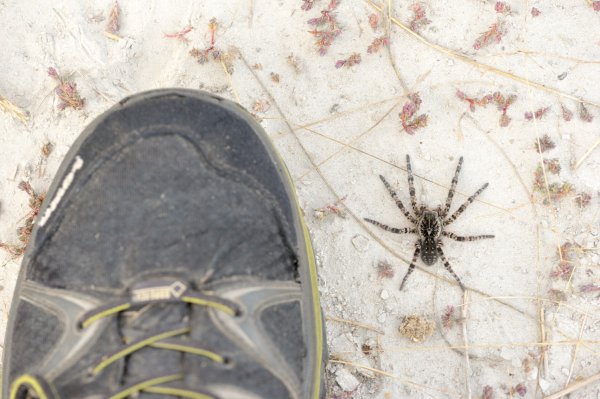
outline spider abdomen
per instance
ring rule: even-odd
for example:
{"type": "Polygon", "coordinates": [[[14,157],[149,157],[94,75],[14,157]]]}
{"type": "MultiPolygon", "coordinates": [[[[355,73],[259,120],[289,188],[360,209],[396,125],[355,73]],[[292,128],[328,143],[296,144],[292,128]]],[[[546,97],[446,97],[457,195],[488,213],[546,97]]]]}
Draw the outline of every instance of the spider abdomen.
{"type": "Polygon", "coordinates": [[[432,265],[437,262],[438,257],[437,248],[437,244],[435,240],[431,239],[425,239],[421,241],[421,258],[423,262],[427,265],[432,265]]]}

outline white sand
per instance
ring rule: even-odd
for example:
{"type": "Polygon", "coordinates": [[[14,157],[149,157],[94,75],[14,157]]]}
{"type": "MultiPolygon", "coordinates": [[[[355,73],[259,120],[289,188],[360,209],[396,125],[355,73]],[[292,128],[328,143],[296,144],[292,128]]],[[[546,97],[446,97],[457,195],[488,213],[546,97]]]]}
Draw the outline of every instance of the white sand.
{"type": "MultiPolygon", "coordinates": [[[[301,1],[175,2],[123,2],[118,42],[103,34],[112,2],[100,0],[92,7],[75,0],[57,2],[8,0],[0,3],[1,95],[30,113],[26,125],[5,112],[0,112],[0,241],[18,243],[15,231],[28,211],[28,198],[16,185],[26,179],[40,192],[47,188],[69,146],[88,123],[124,96],[152,88],[175,87],[200,88],[221,94],[251,110],[256,100],[269,100],[270,108],[259,115],[292,172],[314,242],[320,268],[320,287],[326,316],[348,320],[327,322],[330,358],[380,370],[376,372],[332,362],[328,368],[331,398],[482,398],[485,385],[493,388],[494,398],[521,397],[510,389],[522,383],[527,398],[540,398],[600,372],[600,292],[579,292],[584,284],[600,284],[599,190],[600,146],[585,154],[600,138],[600,16],[586,0],[554,5],[549,2],[508,2],[512,13],[503,16],[494,12],[494,2],[426,2],[424,6],[431,23],[420,30],[426,44],[396,26],[392,27],[390,53],[408,90],[419,92],[423,102],[417,114],[426,113],[430,123],[412,136],[402,131],[398,115],[407,99],[385,49],[368,55],[366,49],[384,30],[372,31],[367,18],[374,10],[366,2],[343,0],[336,11],[342,32],[323,57],[317,53],[307,20],[319,16],[327,1],[319,0],[311,11],[300,10],[301,1]],[[470,303],[464,328],[460,320],[447,330],[439,324],[445,308],[452,304],[459,319],[462,294],[440,263],[427,269],[420,263],[401,293],[398,288],[413,252],[415,235],[393,235],[361,221],[368,216],[397,227],[408,225],[376,175],[384,174],[409,207],[404,155],[412,155],[418,201],[434,208],[444,201],[459,155],[465,158],[453,209],[486,181],[491,185],[450,229],[459,234],[496,234],[493,240],[462,243],[446,239],[445,251],[454,269],[468,287],[470,303]],[[562,169],[558,177],[547,172],[549,181],[569,181],[576,190],[550,206],[542,205],[543,193],[532,196],[534,171],[541,161],[533,142],[547,133],[557,145],[544,156],[559,159],[562,169]],[[206,26],[213,16],[219,23],[216,45],[223,49],[235,45],[248,65],[262,64],[262,70],[251,70],[236,57],[231,82],[219,63],[198,64],[188,53],[192,46],[205,48],[210,40],[206,26]],[[59,110],[54,81],[45,72],[51,66],[72,77],[85,101],[84,110],[59,110]],[[508,127],[499,127],[500,111],[492,104],[469,113],[468,104],[456,97],[457,88],[475,98],[497,91],[518,96],[507,112],[512,119],[508,127]],[[412,342],[397,332],[403,316],[416,313],[437,322],[434,334],[422,343],[412,342]],[[557,247],[568,240],[581,246],[573,260],[574,271],[569,281],[549,277],[558,264],[557,247]],[[506,31],[501,41],[474,51],[473,42],[500,17],[506,31]],[[313,211],[342,198],[346,218],[330,215],[319,221],[313,211]],[[363,61],[354,67],[335,69],[335,62],[358,51],[363,61]],[[377,263],[386,259],[396,272],[392,279],[377,278],[377,263]],[[163,36],[193,25],[188,44],[163,36]],[[591,205],[580,210],[573,200],[580,190],[592,194],[591,205]],[[584,101],[594,119],[590,124],[579,119],[576,100],[584,101]],[[40,147],[49,139],[56,148],[40,168],[40,147]],[[559,305],[550,301],[549,288],[564,291],[567,300],[559,305]],[[526,121],[523,113],[551,107],[539,121],[526,121]],[[561,103],[575,113],[571,122],[562,119],[561,103]],[[299,74],[286,60],[292,53],[299,59],[299,74]],[[464,356],[464,331],[468,334],[469,369],[464,356]],[[360,350],[366,343],[376,350],[368,356],[360,350]],[[542,13],[534,18],[529,11],[535,5],[542,13]],[[280,83],[271,81],[270,72],[280,74],[280,83]],[[379,333],[351,323],[366,323],[379,333]],[[466,59],[450,54],[458,50],[466,59]],[[291,132],[282,117],[296,130],[291,132]]],[[[0,251],[2,336],[20,261],[0,251]]],[[[393,15],[404,24],[412,19],[411,2],[392,2],[393,15]]],[[[600,382],[579,388],[570,398],[600,398],[600,382]]]]}

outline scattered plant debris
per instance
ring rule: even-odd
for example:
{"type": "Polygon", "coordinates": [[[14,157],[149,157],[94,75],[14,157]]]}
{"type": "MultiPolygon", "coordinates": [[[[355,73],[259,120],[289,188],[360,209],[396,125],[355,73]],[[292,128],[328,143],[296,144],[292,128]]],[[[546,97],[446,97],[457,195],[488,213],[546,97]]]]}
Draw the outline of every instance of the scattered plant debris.
{"type": "Polygon", "coordinates": [[[374,31],[378,28],[379,24],[380,18],[378,14],[373,13],[371,14],[370,14],[368,18],[369,24],[374,31]]]}
{"type": "Polygon", "coordinates": [[[467,102],[469,104],[469,108],[471,112],[475,112],[477,106],[485,107],[491,102],[493,98],[491,94],[484,95],[484,96],[478,99],[469,97],[463,92],[461,90],[457,90],[456,93],[457,97],[462,100],[467,102]]]}
{"type": "Polygon", "coordinates": [[[294,55],[292,54],[287,57],[287,62],[294,70],[296,74],[299,74],[300,73],[302,69],[300,65],[300,60],[294,55]]]}
{"type": "Polygon", "coordinates": [[[269,101],[265,99],[261,99],[263,100],[256,100],[253,105],[253,108],[252,108],[254,112],[264,113],[265,112],[269,109],[271,105],[269,101]]]}
{"type": "Polygon", "coordinates": [[[280,75],[276,73],[272,72],[271,71],[270,76],[271,80],[275,83],[280,83],[280,75]]]}
{"type": "Polygon", "coordinates": [[[555,143],[552,141],[548,134],[546,134],[534,142],[534,146],[535,150],[539,153],[542,153],[550,150],[556,147],[555,143]]]}
{"type": "Polygon", "coordinates": [[[45,192],[39,194],[35,192],[29,182],[21,181],[17,187],[29,195],[29,204],[30,211],[25,217],[24,224],[17,229],[17,233],[20,244],[8,244],[0,241],[0,249],[4,250],[14,257],[19,257],[24,253],[32,232],[34,226],[34,222],[40,210],[40,208],[45,197],[45,192]]]}
{"type": "Polygon", "coordinates": [[[555,158],[551,158],[553,159],[544,159],[544,164],[546,167],[547,171],[555,175],[559,174],[561,169],[559,159],[555,158]]]}
{"type": "Polygon", "coordinates": [[[592,122],[593,118],[593,117],[587,108],[583,103],[580,103],[579,106],[579,118],[584,121],[587,122],[592,122]]]}
{"type": "Polygon", "coordinates": [[[193,47],[189,53],[192,57],[196,59],[198,63],[203,64],[207,62],[211,59],[215,62],[222,63],[229,74],[234,73],[233,60],[237,55],[237,51],[233,48],[230,48],[228,52],[226,52],[215,47],[216,38],[216,34],[218,27],[217,19],[213,18],[209,21],[208,27],[211,37],[210,46],[209,46],[203,50],[193,47]]]}
{"type": "Polygon", "coordinates": [[[369,344],[365,343],[361,345],[361,350],[363,353],[364,354],[368,356],[369,355],[372,353],[373,349],[369,344]]]}
{"type": "Polygon", "coordinates": [[[109,13],[109,16],[105,32],[112,35],[117,35],[120,28],[119,18],[120,16],[120,9],[119,5],[117,1],[115,1],[109,13]]]}
{"type": "Polygon", "coordinates": [[[7,99],[0,95],[0,108],[1,110],[10,114],[14,117],[18,119],[24,124],[26,124],[28,118],[27,113],[17,106],[12,103],[7,99]]]}
{"type": "Polygon", "coordinates": [[[422,342],[426,339],[433,334],[434,330],[435,324],[434,322],[422,316],[417,315],[413,315],[405,316],[403,319],[399,329],[400,334],[405,337],[413,341],[418,343],[422,342]]]}
{"type": "Polygon", "coordinates": [[[61,111],[68,107],[78,110],[83,108],[85,100],[79,94],[76,87],[76,83],[59,75],[55,68],[49,67],[47,71],[48,75],[58,82],[55,92],[61,101],[58,106],[61,111]]]}
{"type": "Polygon", "coordinates": [[[584,192],[580,192],[575,196],[574,200],[580,209],[587,207],[591,202],[592,196],[588,193],[584,192]]]}
{"type": "Polygon", "coordinates": [[[377,266],[378,276],[381,279],[389,279],[393,278],[395,273],[393,268],[391,264],[388,262],[383,260],[379,262],[377,266]]]}
{"type": "Polygon", "coordinates": [[[331,45],[335,39],[341,32],[335,13],[331,12],[339,5],[339,0],[330,0],[326,9],[321,10],[321,16],[317,18],[312,18],[307,21],[307,23],[315,28],[308,32],[317,38],[316,43],[319,54],[322,56],[326,54],[327,50],[331,45]]]}
{"type": "Polygon", "coordinates": [[[373,42],[369,45],[367,49],[367,53],[372,54],[376,53],[384,46],[389,46],[390,41],[388,37],[387,36],[383,36],[373,40],[373,42]]]}
{"type": "Polygon", "coordinates": [[[523,397],[525,396],[527,392],[527,388],[526,387],[523,383],[520,383],[515,386],[510,388],[509,393],[509,394],[511,397],[516,394],[517,394],[521,397],[523,397]]]}
{"type": "Polygon", "coordinates": [[[473,45],[474,50],[479,50],[495,42],[498,43],[500,42],[504,33],[504,27],[502,21],[498,21],[491,25],[489,29],[478,37],[473,45]]]}
{"type": "Polygon", "coordinates": [[[529,111],[525,112],[524,116],[526,120],[531,121],[535,118],[537,120],[541,119],[542,116],[546,114],[550,107],[543,107],[545,108],[540,108],[533,113],[529,111]]]}
{"type": "Polygon", "coordinates": [[[431,23],[431,22],[426,16],[425,10],[420,2],[417,2],[412,4],[411,8],[413,12],[413,17],[410,23],[410,27],[414,32],[418,32],[421,28],[431,23]]]}
{"type": "Polygon", "coordinates": [[[309,11],[313,7],[316,0],[302,0],[303,2],[301,9],[304,11],[309,11]]]}
{"type": "Polygon", "coordinates": [[[574,113],[565,106],[561,104],[562,115],[563,119],[567,122],[571,121],[574,113]]]}
{"type": "Polygon", "coordinates": [[[43,144],[41,151],[41,153],[44,158],[48,158],[54,148],[54,145],[50,142],[45,142],[47,143],[43,144]]]}
{"type": "Polygon", "coordinates": [[[346,218],[346,213],[339,205],[346,199],[346,195],[344,197],[333,203],[328,204],[314,211],[314,215],[316,219],[321,220],[325,219],[329,215],[333,215],[337,216],[341,218],[346,218]]]}
{"type": "Polygon", "coordinates": [[[255,63],[252,67],[253,69],[258,70],[262,70],[263,68],[262,64],[260,63],[255,63]]]}
{"type": "Polygon", "coordinates": [[[164,36],[166,38],[173,38],[187,44],[190,40],[185,36],[194,29],[191,25],[190,25],[178,32],[169,34],[165,33],[164,36]]]}
{"type": "Polygon", "coordinates": [[[492,387],[488,385],[483,388],[482,399],[494,399],[494,392],[492,387]]]}
{"type": "Polygon", "coordinates": [[[422,102],[418,93],[412,93],[408,95],[409,100],[404,105],[402,111],[399,115],[402,124],[403,130],[407,133],[411,135],[415,134],[416,130],[426,127],[428,122],[428,114],[423,114],[416,116],[415,115],[419,109],[422,102]]]}
{"type": "Polygon", "coordinates": [[[513,94],[509,95],[506,97],[499,92],[492,93],[493,101],[497,107],[502,113],[500,117],[500,123],[499,121],[501,127],[505,127],[509,125],[511,118],[507,115],[507,111],[510,105],[511,105],[517,100],[517,96],[513,94]]]}
{"type": "Polygon", "coordinates": [[[509,95],[506,97],[498,91],[491,94],[487,94],[479,98],[469,97],[462,90],[457,90],[456,94],[458,98],[468,103],[470,111],[473,112],[476,110],[476,106],[484,107],[493,102],[502,113],[500,117],[499,123],[501,127],[507,127],[511,120],[507,113],[508,109],[516,100],[517,96],[513,94],[509,95]]]}
{"type": "Polygon", "coordinates": [[[339,69],[343,66],[349,68],[353,66],[361,63],[361,55],[358,53],[354,53],[351,55],[346,59],[338,60],[335,65],[335,67],[339,69]]]}
{"type": "Polygon", "coordinates": [[[535,7],[532,7],[531,11],[531,15],[534,17],[536,17],[540,15],[541,13],[541,11],[535,7]]]}
{"type": "MultiPolygon", "coordinates": [[[[549,205],[548,194],[551,201],[557,201],[561,199],[572,192],[574,188],[569,182],[553,182],[548,184],[548,191],[546,191],[546,185],[544,177],[544,173],[542,167],[538,166],[534,174],[534,183],[533,187],[535,191],[541,193],[543,196],[543,202],[545,205],[549,205]]],[[[557,176],[560,171],[561,167],[558,159],[554,158],[555,159],[544,159],[544,166],[549,173],[557,176]]]]}
{"type": "Polygon", "coordinates": [[[587,284],[580,286],[580,292],[588,293],[600,291],[600,285],[596,285],[595,283],[589,283],[591,284],[587,284]]]}
{"type": "Polygon", "coordinates": [[[500,14],[509,14],[511,10],[509,5],[502,1],[497,1],[495,4],[495,11],[500,14]]]}
{"type": "Polygon", "coordinates": [[[455,310],[454,306],[450,305],[448,305],[445,310],[444,313],[441,318],[443,327],[448,330],[452,328],[456,319],[454,314],[455,310]]]}
{"type": "Polygon", "coordinates": [[[548,296],[550,300],[557,302],[564,302],[567,300],[567,296],[565,292],[561,290],[557,289],[550,289],[548,292],[548,296]]]}
{"type": "Polygon", "coordinates": [[[577,259],[577,250],[579,247],[579,245],[568,242],[564,242],[557,251],[557,255],[559,259],[559,262],[556,268],[551,272],[550,277],[555,278],[553,279],[559,278],[565,281],[569,279],[573,270],[574,261],[577,259]]]}

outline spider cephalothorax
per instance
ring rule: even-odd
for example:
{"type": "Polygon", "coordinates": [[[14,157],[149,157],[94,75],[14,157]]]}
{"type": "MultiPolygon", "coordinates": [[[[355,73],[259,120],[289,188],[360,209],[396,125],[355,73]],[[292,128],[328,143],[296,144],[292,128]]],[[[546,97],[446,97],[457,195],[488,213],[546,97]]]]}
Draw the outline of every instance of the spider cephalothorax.
{"type": "Polygon", "coordinates": [[[486,183],[463,203],[452,215],[448,216],[462,164],[463,158],[459,159],[455,174],[452,180],[445,207],[432,210],[424,206],[417,207],[414,185],[414,180],[409,155],[406,156],[410,198],[414,216],[406,209],[396,193],[384,177],[380,175],[380,178],[401,211],[413,224],[414,228],[393,228],[371,219],[365,218],[365,220],[387,231],[400,234],[405,233],[411,233],[418,234],[419,238],[415,244],[415,251],[407,272],[399,288],[402,289],[408,277],[412,273],[419,254],[426,265],[433,265],[439,257],[443,260],[444,266],[453,276],[464,291],[462,282],[452,269],[442,250],[441,235],[459,241],[472,241],[494,237],[494,235],[458,236],[451,232],[445,231],[445,227],[452,223],[474,200],[489,184],[486,183]]]}

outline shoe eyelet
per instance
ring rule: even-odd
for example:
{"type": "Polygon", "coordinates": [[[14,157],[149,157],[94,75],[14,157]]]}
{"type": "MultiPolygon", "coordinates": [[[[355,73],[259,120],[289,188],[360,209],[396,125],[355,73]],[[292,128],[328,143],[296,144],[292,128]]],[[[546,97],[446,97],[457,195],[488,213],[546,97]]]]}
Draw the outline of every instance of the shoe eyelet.
{"type": "Polygon", "coordinates": [[[222,368],[227,369],[232,369],[235,367],[235,363],[233,359],[232,358],[228,356],[224,356],[221,364],[222,368]]]}

